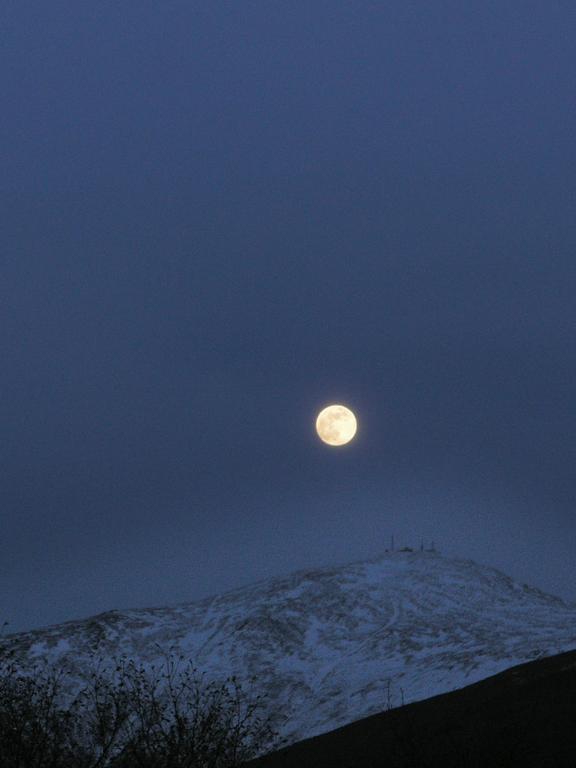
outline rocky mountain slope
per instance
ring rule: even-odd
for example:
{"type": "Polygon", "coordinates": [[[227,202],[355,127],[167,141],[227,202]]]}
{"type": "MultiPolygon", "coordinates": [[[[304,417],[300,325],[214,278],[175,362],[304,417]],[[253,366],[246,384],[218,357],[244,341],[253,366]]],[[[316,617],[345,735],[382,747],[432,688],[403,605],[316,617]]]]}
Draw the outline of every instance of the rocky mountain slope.
{"type": "Polygon", "coordinates": [[[341,567],[297,572],[289,577],[272,579],[201,601],[164,608],[112,611],[87,619],[5,637],[3,644],[24,668],[41,659],[56,664],[68,663],[80,678],[93,668],[94,657],[127,655],[148,663],[158,662],[163,650],[183,655],[211,677],[237,676],[240,681],[264,695],[272,710],[286,717],[282,731],[290,742],[306,738],[394,706],[460,688],[522,662],[576,648],[576,607],[524,585],[520,585],[496,570],[469,561],[450,559],[428,552],[388,552],[379,557],[341,567]]]}

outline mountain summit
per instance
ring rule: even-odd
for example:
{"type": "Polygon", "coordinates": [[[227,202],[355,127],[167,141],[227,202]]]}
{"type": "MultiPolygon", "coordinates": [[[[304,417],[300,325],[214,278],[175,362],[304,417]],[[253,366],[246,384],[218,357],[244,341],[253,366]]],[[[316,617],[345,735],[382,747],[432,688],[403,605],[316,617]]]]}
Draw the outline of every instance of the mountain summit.
{"type": "Polygon", "coordinates": [[[576,608],[526,585],[521,585],[495,569],[464,560],[450,559],[431,552],[388,552],[376,558],[339,567],[300,571],[288,577],[272,579],[201,601],[164,608],[112,611],[87,619],[5,637],[3,645],[24,668],[40,659],[59,665],[66,662],[79,678],[93,668],[93,657],[129,655],[145,663],[158,662],[163,651],[182,655],[210,677],[219,678],[231,675],[265,697],[271,709],[286,718],[282,731],[289,742],[309,737],[394,706],[460,688],[522,662],[576,648],[576,608]]]}

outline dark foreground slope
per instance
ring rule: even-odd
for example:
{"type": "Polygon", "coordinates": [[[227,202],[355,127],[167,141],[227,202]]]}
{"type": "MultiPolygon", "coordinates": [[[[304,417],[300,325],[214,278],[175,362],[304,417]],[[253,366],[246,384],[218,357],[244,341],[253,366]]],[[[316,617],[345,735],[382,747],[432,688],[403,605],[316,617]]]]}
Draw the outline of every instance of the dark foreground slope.
{"type": "Polygon", "coordinates": [[[360,720],[331,732],[300,742],[250,763],[250,768],[475,768],[513,768],[576,768],[576,650],[517,666],[473,685],[360,720]]]}

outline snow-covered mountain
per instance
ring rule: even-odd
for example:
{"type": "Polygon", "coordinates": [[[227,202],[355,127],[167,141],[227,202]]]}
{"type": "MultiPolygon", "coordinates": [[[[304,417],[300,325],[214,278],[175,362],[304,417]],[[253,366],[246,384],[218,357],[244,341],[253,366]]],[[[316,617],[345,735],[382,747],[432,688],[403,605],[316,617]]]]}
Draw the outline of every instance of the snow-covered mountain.
{"type": "Polygon", "coordinates": [[[497,570],[464,560],[449,559],[431,552],[388,552],[379,557],[341,567],[297,572],[289,577],[272,579],[202,601],[165,608],[112,611],[91,618],[5,637],[4,644],[24,667],[40,658],[59,665],[65,660],[80,675],[93,668],[93,656],[130,656],[147,663],[160,661],[161,649],[184,655],[211,678],[235,674],[242,683],[256,678],[255,689],[265,695],[272,710],[287,716],[283,733],[290,742],[323,732],[400,703],[413,701],[458,688],[522,662],[576,648],[576,607],[527,586],[518,584],[497,570]]]}

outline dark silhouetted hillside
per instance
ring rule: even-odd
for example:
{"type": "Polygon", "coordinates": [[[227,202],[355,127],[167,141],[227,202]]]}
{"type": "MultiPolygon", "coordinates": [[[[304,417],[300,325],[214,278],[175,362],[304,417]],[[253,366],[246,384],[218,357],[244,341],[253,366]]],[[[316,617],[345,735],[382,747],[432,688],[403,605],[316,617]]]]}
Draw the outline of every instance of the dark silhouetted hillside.
{"type": "Polygon", "coordinates": [[[252,768],[512,768],[576,768],[576,650],[558,655],[520,665],[462,689],[411,704],[360,720],[331,732],[292,745],[248,764],[252,768]]]}

